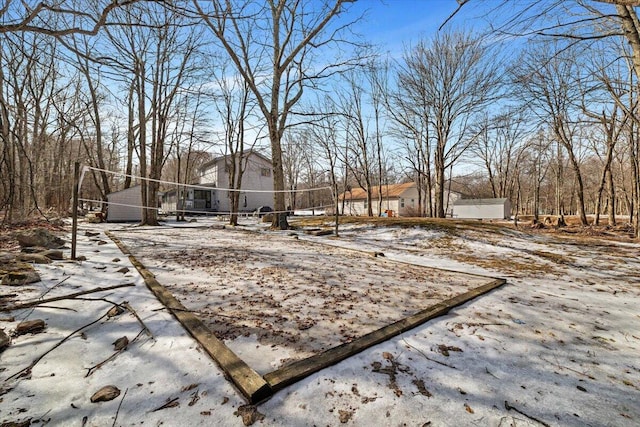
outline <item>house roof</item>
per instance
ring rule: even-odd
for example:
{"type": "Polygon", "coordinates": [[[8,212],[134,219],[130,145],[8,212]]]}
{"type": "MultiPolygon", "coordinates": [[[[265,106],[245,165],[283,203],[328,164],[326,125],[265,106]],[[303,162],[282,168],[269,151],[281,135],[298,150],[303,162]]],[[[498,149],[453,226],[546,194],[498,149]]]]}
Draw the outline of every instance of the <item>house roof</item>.
{"type": "MultiPolygon", "coordinates": [[[[382,187],[382,194],[383,198],[399,198],[406,191],[411,188],[415,188],[416,186],[415,182],[410,182],[408,183],[384,185],[382,187]]],[[[365,200],[367,197],[367,191],[363,188],[357,187],[340,195],[340,199],[344,198],[352,200],[365,200]]],[[[372,197],[373,199],[378,198],[379,188],[377,185],[371,187],[372,197]]]]}
{"type": "Polygon", "coordinates": [[[459,206],[466,206],[489,205],[504,205],[508,198],[485,198],[483,199],[459,199],[454,201],[454,205],[459,206]]]}
{"type": "MultiPolygon", "coordinates": [[[[199,170],[203,170],[208,168],[215,164],[227,159],[232,156],[228,153],[227,155],[223,155],[216,157],[200,166],[199,170]]],[[[255,155],[265,161],[271,164],[272,160],[260,153],[256,151],[252,150],[244,150],[241,156],[245,157],[251,155],[255,155]]]]}

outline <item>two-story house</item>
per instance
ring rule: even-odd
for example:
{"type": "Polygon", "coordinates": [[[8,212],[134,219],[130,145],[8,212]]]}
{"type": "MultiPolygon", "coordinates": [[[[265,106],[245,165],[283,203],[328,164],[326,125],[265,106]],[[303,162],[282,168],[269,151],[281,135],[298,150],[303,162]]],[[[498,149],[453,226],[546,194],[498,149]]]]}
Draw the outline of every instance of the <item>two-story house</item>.
{"type": "MultiPolygon", "coordinates": [[[[195,187],[186,187],[184,195],[178,198],[176,189],[165,193],[162,200],[162,209],[166,212],[173,212],[184,209],[188,212],[215,212],[225,214],[230,213],[230,206],[229,191],[232,190],[229,184],[229,171],[232,159],[230,155],[216,157],[199,168],[200,183],[195,187]]],[[[245,151],[236,161],[237,169],[240,161],[244,169],[241,184],[238,212],[251,212],[262,206],[273,206],[273,173],[271,160],[263,155],[253,151],[245,151]]]]}

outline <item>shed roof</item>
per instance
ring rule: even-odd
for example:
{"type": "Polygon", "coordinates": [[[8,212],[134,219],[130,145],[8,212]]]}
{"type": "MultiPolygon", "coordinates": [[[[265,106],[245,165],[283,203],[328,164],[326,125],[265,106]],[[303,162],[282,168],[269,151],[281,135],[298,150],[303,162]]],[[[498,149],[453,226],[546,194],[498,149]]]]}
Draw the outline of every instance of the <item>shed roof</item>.
{"type": "Polygon", "coordinates": [[[506,198],[485,198],[481,199],[459,199],[454,201],[454,205],[459,206],[466,206],[489,205],[503,205],[509,200],[506,198]]]}
{"type": "Polygon", "coordinates": [[[107,197],[120,193],[133,191],[137,189],[138,193],[140,190],[140,184],[138,184],[118,191],[114,191],[108,194],[107,193],[107,197]]]}
{"type": "MultiPolygon", "coordinates": [[[[384,185],[382,187],[382,194],[383,198],[399,198],[408,189],[416,187],[415,182],[410,182],[408,183],[384,185]]],[[[345,198],[353,200],[365,200],[367,197],[367,191],[363,188],[357,187],[340,195],[340,199],[345,198]]],[[[379,188],[377,185],[371,188],[372,198],[378,198],[379,188]]]]}

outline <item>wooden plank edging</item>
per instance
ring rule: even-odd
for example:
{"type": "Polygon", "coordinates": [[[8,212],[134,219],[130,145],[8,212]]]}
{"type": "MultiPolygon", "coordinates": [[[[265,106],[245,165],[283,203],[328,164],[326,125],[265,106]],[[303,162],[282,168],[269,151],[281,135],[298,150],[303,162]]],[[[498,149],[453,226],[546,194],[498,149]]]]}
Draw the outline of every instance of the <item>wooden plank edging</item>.
{"type": "Polygon", "coordinates": [[[400,334],[416,327],[434,318],[445,314],[450,310],[475,298],[505,284],[507,280],[498,278],[488,283],[445,301],[436,304],[413,315],[369,333],[352,341],[327,350],[321,353],[299,361],[267,374],[264,377],[273,391],[275,392],[329,366],[333,365],[347,358],[400,334]]]}
{"type": "MultiPolygon", "coordinates": [[[[124,254],[128,255],[130,260],[143,277],[147,286],[183,326],[203,347],[218,364],[248,400],[252,403],[257,403],[271,396],[276,392],[312,374],[409,330],[437,317],[444,315],[452,309],[505,284],[506,279],[452,271],[460,274],[493,279],[490,282],[459,295],[431,306],[417,313],[362,336],[348,343],[343,344],[261,376],[234,353],[208,329],[204,323],[189,311],[165,288],[155,279],[154,275],[150,272],[136,259],[122,242],[110,232],[105,231],[106,235],[112,239],[124,254]]],[[[395,260],[385,260],[393,263],[408,264],[429,269],[438,269],[395,260]]],[[[336,247],[362,253],[366,252],[350,248],[336,247]]],[[[323,243],[304,240],[305,243],[319,244],[323,243]]]]}
{"type": "Polygon", "coordinates": [[[129,259],[144,279],[145,283],[158,299],[171,313],[216,362],[220,367],[231,379],[236,386],[251,403],[255,403],[270,397],[273,393],[265,379],[261,376],[234,353],[206,327],[206,325],[185,307],[163,286],[157,281],[152,273],[140,262],[135,258],[124,244],[108,230],[104,232],[117,245],[124,254],[128,255],[129,259]]]}

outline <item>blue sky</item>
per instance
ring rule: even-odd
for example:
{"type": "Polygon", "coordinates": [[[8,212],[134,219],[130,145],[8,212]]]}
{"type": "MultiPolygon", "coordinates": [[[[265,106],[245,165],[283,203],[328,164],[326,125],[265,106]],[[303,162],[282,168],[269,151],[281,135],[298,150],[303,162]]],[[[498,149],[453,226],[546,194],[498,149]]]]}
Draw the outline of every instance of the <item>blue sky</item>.
{"type": "MultiPolygon", "coordinates": [[[[359,13],[365,13],[364,20],[357,25],[355,31],[363,36],[367,40],[390,52],[394,56],[402,51],[404,46],[412,45],[421,38],[432,36],[446,20],[458,7],[456,0],[357,0],[349,12],[355,16],[359,13]]],[[[484,23],[480,19],[476,19],[479,10],[465,5],[447,25],[448,27],[469,29],[483,27],[484,23]]]]}

